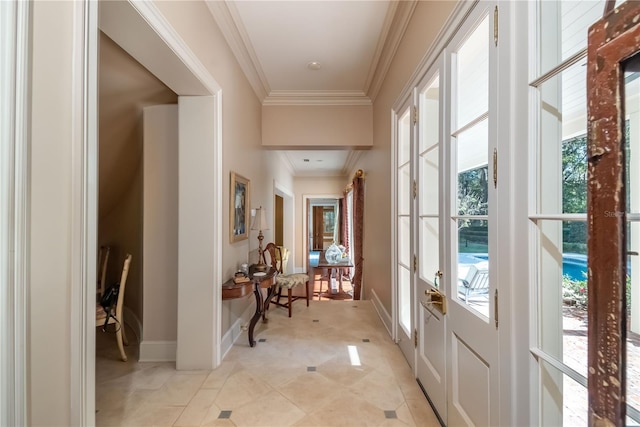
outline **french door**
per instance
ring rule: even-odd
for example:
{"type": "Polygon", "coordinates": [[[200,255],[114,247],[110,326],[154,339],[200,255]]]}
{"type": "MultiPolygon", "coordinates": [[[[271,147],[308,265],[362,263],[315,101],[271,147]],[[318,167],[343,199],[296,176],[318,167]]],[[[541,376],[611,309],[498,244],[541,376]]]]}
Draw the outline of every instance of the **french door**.
{"type": "Polygon", "coordinates": [[[498,221],[496,168],[497,148],[497,44],[494,39],[494,23],[498,13],[494,3],[478,2],[455,35],[412,94],[396,111],[396,201],[397,255],[396,259],[397,333],[399,344],[442,422],[449,425],[495,425],[499,423],[498,313],[497,258],[495,253],[498,221]]]}

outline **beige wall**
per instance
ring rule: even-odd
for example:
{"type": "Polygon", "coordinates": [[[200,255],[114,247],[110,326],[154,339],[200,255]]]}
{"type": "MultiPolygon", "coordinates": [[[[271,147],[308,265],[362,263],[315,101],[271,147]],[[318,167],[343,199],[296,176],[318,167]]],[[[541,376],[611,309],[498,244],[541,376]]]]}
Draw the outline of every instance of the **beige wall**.
{"type": "Polygon", "coordinates": [[[262,145],[267,146],[282,147],[295,146],[370,147],[373,141],[372,112],[372,106],[342,106],[334,105],[328,106],[317,105],[313,106],[263,106],[262,111],[262,128],[263,134],[262,145]]]}
{"type": "Polygon", "coordinates": [[[366,190],[365,194],[364,241],[364,278],[367,290],[373,289],[387,311],[391,314],[391,276],[392,268],[389,253],[391,242],[391,131],[390,113],[393,105],[412,75],[456,4],[452,1],[422,1],[417,4],[409,25],[374,104],[373,124],[374,142],[373,147],[357,166],[366,172],[365,182],[366,190]]]}
{"type": "Polygon", "coordinates": [[[143,269],[143,319],[144,333],[140,345],[140,360],[145,360],[145,342],[169,341],[174,343],[177,339],[178,255],[178,105],[158,105],[144,108],[144,143],[143,240],[143,256],[140,261],[143,269]]]}

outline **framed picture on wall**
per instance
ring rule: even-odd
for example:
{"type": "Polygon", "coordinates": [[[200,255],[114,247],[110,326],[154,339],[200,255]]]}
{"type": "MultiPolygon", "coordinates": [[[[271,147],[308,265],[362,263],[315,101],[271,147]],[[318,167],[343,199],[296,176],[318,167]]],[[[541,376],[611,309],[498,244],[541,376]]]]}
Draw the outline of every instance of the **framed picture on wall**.
{"type": "Polygon", "coordinates": [[[234,243],[248,238],[249,228],[249,214],[250,192],[250,184],[249,180],[231,171],[230,190],[230,242],[234,243]]]}

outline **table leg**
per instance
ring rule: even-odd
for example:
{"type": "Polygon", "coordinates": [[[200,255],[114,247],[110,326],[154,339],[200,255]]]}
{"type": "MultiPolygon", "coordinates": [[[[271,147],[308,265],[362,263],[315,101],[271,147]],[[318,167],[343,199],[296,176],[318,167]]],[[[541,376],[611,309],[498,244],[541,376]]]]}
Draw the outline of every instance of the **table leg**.
{"type": "Polygon", "coordinates": [[[266,298],[264,302],[262,316],[263,320],[263,324],[264,323],[268,322],[268,318],[266,316],[267,312],[269,308],[270,302],[272,298],[275,293],[276,287],[275,283],[274,285],[270,286],[267,292],[267,294],[266,298]]]}
{"type": "Polygon", "coordinates": [[[339,281],[339,292],[340,294],[344,293],[343,289],[343,285],[342,280],[343,280],[342,273],[342,268],[337,268],[336,270],[338,275],[339,281]]]}
{"type": "Polygon", "coordinates": [[[254,347],[256,343],[253,338],[254,330],[256,324],[262,313],[264,304],[261,297],[260,288],[258,284],[256,284],[254,290],[256,301],[256,311],[251,319],[248,331],[248,336],[250,347],[254,347]]]}

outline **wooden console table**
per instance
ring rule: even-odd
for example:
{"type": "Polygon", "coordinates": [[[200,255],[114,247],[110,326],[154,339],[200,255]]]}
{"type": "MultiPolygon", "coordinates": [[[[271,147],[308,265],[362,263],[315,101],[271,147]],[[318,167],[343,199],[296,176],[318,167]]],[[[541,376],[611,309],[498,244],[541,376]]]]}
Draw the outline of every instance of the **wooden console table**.
{"type": "Polygon", "coordinates": [[[256,311],[250,322],[248,330],[248,337],[250,346],[254,347],[256,343],[253,338],[254,330],[259,318],[262,316],[264,324],[268,321],[266,314],[270,301],[276,290],[276,282],[277,270],[271,269],[263,276],[256,276],[252,268],[250,268],[249,275],[250,281],[245,283],[236,284],[232,278],[222,285],[222,299],[226,300],[242,298],[248,296],[253,291],[256,301],[256,311]],[[262,297],[261,289],[268,289],[267,294],[263,301],[262,297]]]}

